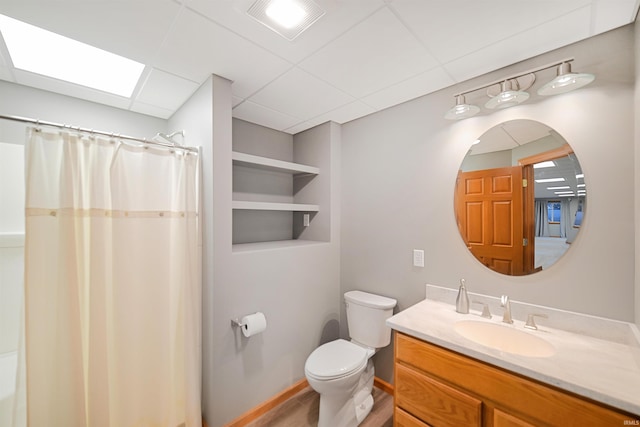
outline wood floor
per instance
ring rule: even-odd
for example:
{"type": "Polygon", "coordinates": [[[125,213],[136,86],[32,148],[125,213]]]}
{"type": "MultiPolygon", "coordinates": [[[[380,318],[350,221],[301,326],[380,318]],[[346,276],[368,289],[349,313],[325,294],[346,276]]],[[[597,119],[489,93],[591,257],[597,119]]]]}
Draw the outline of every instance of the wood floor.
{"type": "MultiPolygon", "coordinates": [[[[317,426],[318,419],[319,399],[319,394],[310,387],[307,387],[294,396],[278,406],[247,425],[247,427],[296,427],[317,426]]],[[[359,427],[392,427],[393,423],[393,397],[389,394],[376,387],[373,388],[374,405],[371,412],[359,427]]]]}

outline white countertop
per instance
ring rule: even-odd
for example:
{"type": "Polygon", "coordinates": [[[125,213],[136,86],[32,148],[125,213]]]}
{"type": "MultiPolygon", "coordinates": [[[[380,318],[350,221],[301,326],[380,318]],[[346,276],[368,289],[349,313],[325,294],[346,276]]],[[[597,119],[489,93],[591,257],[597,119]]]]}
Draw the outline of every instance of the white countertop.
{"type": "Polygon", "coordinates": [[[640,415],[640,348],[637,342],[633,345],[542,326],[544,320],[536,320],[539,329],[535,331],[525,329],[523,321],[514,319],[514,325],[508,325],[502,322],[502,315],[494,315],[491,320],[480,317],[479,311],[473,311],[469,314],[460,314],[455,311],[455,306],[444,302],[426,299],[387,319],[387,325],[396,330],[420,339],[542,382],[609,405],[631,413],[640,415]],[[553,356],[542,358],[521,356],[503,352],[478,344],[459,335],[454,329],[455,323],[461,320],[471,320],[489,322],[515,328],[545,339],[557,350],[553,356]]]}

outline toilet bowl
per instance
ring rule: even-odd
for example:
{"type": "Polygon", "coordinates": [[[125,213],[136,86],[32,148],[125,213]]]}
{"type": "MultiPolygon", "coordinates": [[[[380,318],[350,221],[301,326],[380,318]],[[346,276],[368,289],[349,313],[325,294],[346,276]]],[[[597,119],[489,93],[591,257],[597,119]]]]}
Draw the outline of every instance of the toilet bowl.
{"type": "Polygon", "coordinates": [[[392,314],[396,301],[392,299],[359,291],[352,291],[345,294],[345,300],[347,304],[347,321],[352,340],[337,339],[322,345],[312,352],[305,364],[305,375],[311,387],[320,394],[320,402],[318,427],[356,427],[364,420],[373,407],[372,391],[374,378],[374,366],[371,358],[378,349],[390,343],[390,330],[384,323],[392,314]]]}

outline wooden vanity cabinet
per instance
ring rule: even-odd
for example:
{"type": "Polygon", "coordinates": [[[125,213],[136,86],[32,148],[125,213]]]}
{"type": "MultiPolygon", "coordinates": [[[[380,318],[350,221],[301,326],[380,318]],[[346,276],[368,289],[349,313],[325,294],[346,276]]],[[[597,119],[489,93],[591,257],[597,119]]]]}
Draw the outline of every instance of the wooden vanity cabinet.
{"type": "Polygon", "coordinates": [[[639,417],[621,412],[567,392],[398,332],[395,332],[395,398],[394,427],[431,427],[464,426],[507,427],[571,426],[623,426],[635,421],[639,417]]]}

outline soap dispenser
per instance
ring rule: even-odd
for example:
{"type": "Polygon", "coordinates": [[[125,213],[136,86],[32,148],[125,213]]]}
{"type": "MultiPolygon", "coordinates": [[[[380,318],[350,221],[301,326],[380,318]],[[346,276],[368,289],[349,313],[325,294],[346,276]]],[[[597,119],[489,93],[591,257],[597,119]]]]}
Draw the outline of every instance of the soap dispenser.
{"type": "Polygon", "coordinates": [[[469,300],[466,289],[465,284],[465,279],[460,279],[460,285],[458,293],[456,300],[456,310],[458,313],[467,314],[469,313],[469,300]]]}

